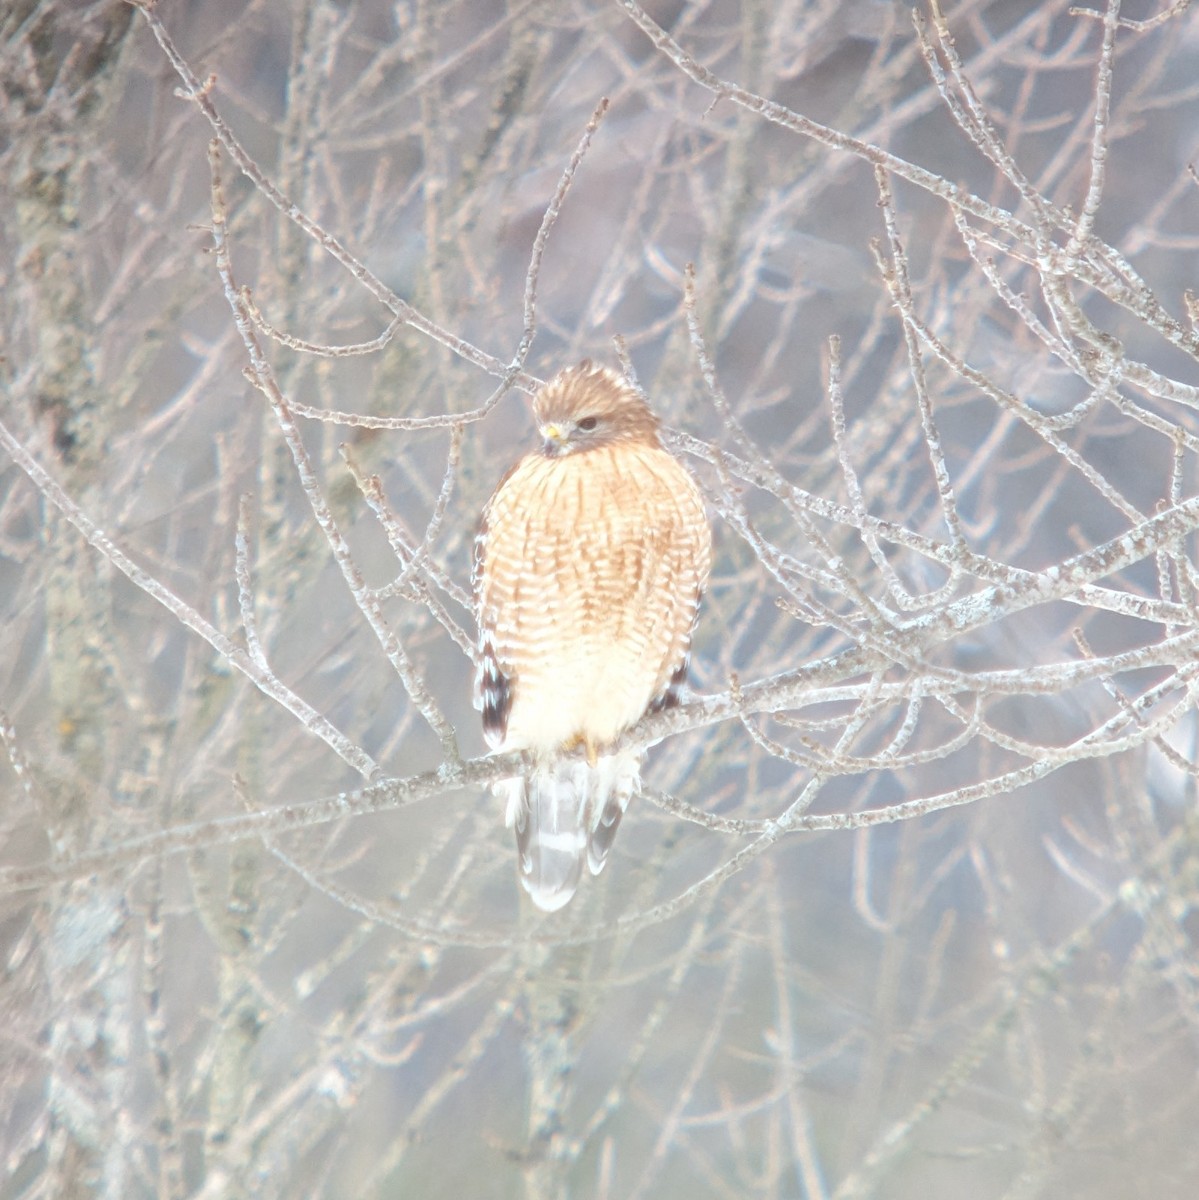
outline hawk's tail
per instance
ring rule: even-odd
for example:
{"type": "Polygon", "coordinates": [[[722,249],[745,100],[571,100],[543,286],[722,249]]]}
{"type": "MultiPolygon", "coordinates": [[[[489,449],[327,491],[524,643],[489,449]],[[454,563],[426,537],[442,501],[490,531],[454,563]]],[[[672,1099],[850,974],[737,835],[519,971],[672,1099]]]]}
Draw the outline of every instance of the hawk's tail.
{"type": "Polygon", "coordinates": [[[640,785],[638,756],[631,753],[601,756],[594,766],[578,759],[566,759],[535,767],[526,775],[503,781],[495,789],[506,798],[506,824],[516,830],[520,882],[535,904],[544,911],[556,911],[567,904],[577,889],[585,859],[593,876],[602,870],[624,811],[640,785]]]}

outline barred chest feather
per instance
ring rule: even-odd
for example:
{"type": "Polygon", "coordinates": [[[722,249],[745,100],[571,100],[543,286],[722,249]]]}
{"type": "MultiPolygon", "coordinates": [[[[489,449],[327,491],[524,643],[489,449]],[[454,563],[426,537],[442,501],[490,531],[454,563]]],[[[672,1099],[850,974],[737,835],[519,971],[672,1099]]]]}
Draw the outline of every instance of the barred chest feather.
{"type": "Polygon", "coordinates": [[[584,739],[601,748],[611,743],[658,699],[687,658],[692,625],[710,564],[710,536],[698,490],[684,468],[655,443],[614,444],[560,457],[526,456],[497,492],[484,515],[481,551],[480,623],[485,650],[482,688],[488,688],[486,656],[493,655],[493,686],[511,689],[504,748],[526,748],[550,756],[564,745],[584,739]]]}

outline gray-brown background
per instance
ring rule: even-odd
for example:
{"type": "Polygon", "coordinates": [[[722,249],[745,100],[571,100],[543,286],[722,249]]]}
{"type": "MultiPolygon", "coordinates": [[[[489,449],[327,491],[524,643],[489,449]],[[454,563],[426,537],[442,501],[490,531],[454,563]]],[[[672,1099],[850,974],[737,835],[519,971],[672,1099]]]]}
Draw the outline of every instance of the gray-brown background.
{"type": "Polygon", "coordinates": [[[534,239],[593,111],[610,100],[543,245],[527,374],[452,445],[448,426],[382,429],[295,416],[314,474],[307,496],[224,290],[213,246],[208,120],[143,13],[121,3],[14,2],[0,12],[0,319],[5,425],[30,458],[0,456],[0,855],[0,1196],[1183,1197],[1199,1187],[1199,995],[1193,710],[1196,345],[1185,289],[1199,287],[1198,16],[1157,2],[1122,7],[1145,27],[1106,26],[1059,3],[965,0],[945,13],[962,72],[931,18],[884,1],[648,3],[667,43],[616,2],[160,0],[154,15],[261,176],[220,153],[233,272],[273,327],[310,343],[345,346],[379,337],[394,314],[320,244],[313,222],[419,314],[370,355],[319,357],[256,333],[284,402],[378,417],[476,416],[519,349],[534,239]],[[606,872],[550,919],[522,909],[498,802],[472,780],[484,747],[470,695],[469,551],[477,509],[532,433],[523,386],[586,354],[616,364],[615,336],[710,499],[718,554],[694,654],[695,703],[654,750],[606,872]],[[312,510],[321,496],[366,587],[401,587],[356,601],[312,510]],[[394,513],[399,560],[342,457],[343,444],[394,513]],[[407,781],[448,762],[443,780],[362,800],[363,773],[407,781]],[[342,790],[353,815],[288,829],[342,790]],[[399,670],[364,615],[373,603],[403,650],[399,670]],[[1134,544],[1049,573],[1133,529],[1134,544]]]}

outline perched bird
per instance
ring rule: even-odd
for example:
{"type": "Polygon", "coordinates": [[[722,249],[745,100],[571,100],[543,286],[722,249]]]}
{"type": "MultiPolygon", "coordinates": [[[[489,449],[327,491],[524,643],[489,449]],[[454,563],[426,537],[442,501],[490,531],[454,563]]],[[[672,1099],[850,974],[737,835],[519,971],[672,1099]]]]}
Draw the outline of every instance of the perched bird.
{"type": "Polygon", "coordinates": [[[532,405],[544,443],[509,470],[483,511],[475,547],[474,584],[480,642],[476,698],[488,743],[497,750],[527,750],[534,761],[526,774],[495,785],[506,801],[506,824],[516,831],[520,882],[538,907],[551,912],[567,904],[577,888],[585,858],[593,875],[601,871],[624,811],[640,783],[638,753],[613,750],[614,742],[646,712],[677,704],[687,674],[692,631],[711,562],[711,533],[699,491],[688,473],[660,444],[658,420],[635,390],[619,376],[586,360],[556,376],[536,394],[532,405]]]}

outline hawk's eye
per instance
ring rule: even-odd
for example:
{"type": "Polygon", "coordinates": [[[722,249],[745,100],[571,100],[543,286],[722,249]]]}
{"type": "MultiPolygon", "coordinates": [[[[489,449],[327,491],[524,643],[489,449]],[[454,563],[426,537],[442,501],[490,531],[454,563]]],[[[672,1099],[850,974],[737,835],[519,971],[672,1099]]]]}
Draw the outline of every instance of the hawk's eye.
{"type": "Polygon", "coordinates": [[[594,417],[587,417],[580,420],[577,424],[577,428],[582,431],[588,432],[594,430],[598,424],[598,418],[594,417]]]}

